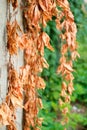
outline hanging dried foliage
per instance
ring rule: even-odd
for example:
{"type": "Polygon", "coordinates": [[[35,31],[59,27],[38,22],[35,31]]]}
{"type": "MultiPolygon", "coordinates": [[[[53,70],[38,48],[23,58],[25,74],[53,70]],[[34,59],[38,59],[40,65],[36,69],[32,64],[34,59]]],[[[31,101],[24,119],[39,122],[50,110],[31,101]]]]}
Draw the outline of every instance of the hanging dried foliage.
{"type": "Polygon", "coordinates": [[[14,10],[18,7],[18,0],[7,0],[8,3],[11,3],[14,10]]]}
{"type": "Polygon", "coordinates": [[[19,107],[23,108],[22,101],[23,103],[23,97],[22,93],[23,91],[21,81],[19,77],[17,72],[16,71],[11,64],[8,69],[8,77],[9,75],[8,80],[8,92],[6,96],[5,101],[3,101],[3,102],[0,106],[0,124],[3,125],[7,125],[8,130],[16,130],[16,126],[15,121],[16,117],[15,113],[17,108],[19,107]]]}
{"type": "MultiPolygon", "coordinates": [[[[57,17],[56,21],[58,30],[60,28],[61,32],[63,30],[65,31],[61,34],[60,38],[61,37],[63,41],[63,44],[61,48],[61,52],[60,65],[58,68],[57,73],[61,73],[63,79],[62,86],[61,95],[61,99],[59,101],[60,105],[63,106],[65,105],[63,104],[70,103],[70,96],[72,93],[74,89],[73,84],[73,80],[74,78],[72,72],[74,71],[73,66],[73,60],[75,60],[78,56],[79,58],[79,55],[77,51],[76,34],[77,31],[76,26],[74,22],[74,17],[71,11],[70,10],[69,4],[67,0],[57,0],[57,4],[62,8],[62,11],[60,13],[60,21],[63,21],[61,22],[60,23],[60,27],[59,24],[59,20],[57,17]],[[68,54],[70,51],[71,55],[69,59],[68,57],[68,54]]],[[[66,114],[67,116],[68,110],[68,109],[66,106],[62,111],[62,112],[65,116],[65,118],[63,122],[61,123],[66,124],[68,120],[66,114]]]]}
{"type": "Polygon", "coordinates": [[[54,15],[54,14],[56,11],[56,6],[53,1],[44,1],[44,2],[40,0],[34,0],[31,2],[25,2],[26,8],[25,12],[24,10],[24,16],[26,21],[27,27],[26,25],[26,29],[29,39],[29,45],[27,49],[25,49],[25,61],[26,63],[29,67],[29,72],[28,81],[27,85],[24,86],[25,94],[25,106],[24,119],[25,121],[24,126],[24,130],[30,130],[31,126],[34,130],[39,130],[39,126],[41,125],[42,121],[42,119],[37,116],[39,111],[40,110],[38,109],[43,107],[42,102],[40,98],[38,98],[37,90],[39,89],[43,89],[45,88],[45,84],[43,79],[39,76],[37,75],[42,72],[43,68],[48,68],[49,66],[47,62],[44,57],[44,48],[46,47],[51,50],[53,51],[54,50],[52,46],[50,44],[50,39],[48,35],[44,32],[43,31],[40,25],[45,26],[46,26],[47,21],[51,20],[54,15]]]}
{"type": "Polygon", "coordinates": [[[20,27],[17,22],[16,19],[15,22],[14,20],[11,24],[8,20],[7,25],[7,48],[9,52],[10,55],[13,55],[18,53],[18,49],[21,48],[19,49],[24,49],[28,47],[29,42],[26,34],[24,34],[20,28],[20,27]]]}
{"type": "MultiPolygon", "coordinates": [[[[26,25],[25,27],[26,33],[25,33],[21,30],[19,25],[16,19],[12,21],[10,20],[10,16],[7,22],[7,47],[9,54],[8,80],[8,93],[5,100],[0,106],[0,124],[3,125],[7,125],[8,130],[17,130],[15,123],[16,116],[15,112],[18,107],[24,108],[23,121],[24,119],[23,129],[26,130],[31,130],[32,128],[35,130],[39,130],[42,123],[43,119],[38,117],[39,108],[40,109],[44,108],[43,107],[42,101],[38,96],[38,92],[37,94],[38,89],[43,89],[45,88],[45,84],[44,80],[40,77],[40,74],[43,70],[43,68],[48,68],[49,66],[45,58],[44,57],[44,48],[46,47],[52,51],[54,50],[50,43],[50,38],[47,33],[43,31],[43,27],[46,27],[48,21],[51,20],[54,15],[57,29],[62,31],[60,36],[62,40],[62,42],[60,64],[56,72],[61,74],[63,78],[61,94],[61,98],[59,99],[59,103],[62,107],[65,103],[70,103],[70,96],[74,90],[73,85],[73,80],[74,78],[72,72],[74,71],[73,68],[73,59],[74,61],[78,55],[79,57],[78,51],[77,53],[76,33],[77,31],[73,15],[70,10],[69,4],[67,0],[34,0],[26,0],[24,6],[25,4],[24,11],[24,17],[26,25]],[[20,67],[20,74],[18,74],[14,67],[14,66],[11,62],[11,57],[16,54],[18,54],[19,49],[25,50],[24,51],[25,66],[20,67]],[[69,50],[71,54],[70,58],[67,57],[69,50]],[[61,6],[61,10],[58,10],[57,6],[61,6]],[[23,101],[24,99],[24,105],[23,103],[22,105],[23,101]],[[24,93],[24,97],[23,99],[23,95],[24,93]]],[[[18,1],[16,0],[7,0],[9,5],[11,4],[14,12],[17,9],[18,5],[18,1]]],[[[65,115],[68,113],[68,108],[66,107],[65,106],[63,110],[62,108],[62,113],[65,115]]],[[[65,117],[63,124],[67,123],[68,119],[66,116],[65,117]]],[[[10,14],[10,8],[9,10],[9,16],[10,14]]]]}

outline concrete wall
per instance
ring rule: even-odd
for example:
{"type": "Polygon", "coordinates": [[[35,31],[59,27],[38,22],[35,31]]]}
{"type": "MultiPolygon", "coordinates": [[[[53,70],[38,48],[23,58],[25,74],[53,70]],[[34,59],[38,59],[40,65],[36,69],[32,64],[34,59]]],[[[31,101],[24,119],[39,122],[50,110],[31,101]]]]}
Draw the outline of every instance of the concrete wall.
{"type": "MultiPolygon", "coordinates": [[[[0,3],[0,104],[5,97],[7,90],[7,57],[6,59],[7,55],[5,49],[6,51],[5,33],[5,31],[6,27],[5,29],[6,21],[6,0],[1,0],[0,3]]],[[[5,130],[5,127],[1,128],[0,129],[1,130],[5,130]]]]}
{"type": "Polygon", "coordinates": [[[87,0],[83,0],[86,2],[87,4],[87,0]]]}
{"type": "MultiPolygon", "coordinates": [[[[6,48],[6,28],[7,12],[7,5],[6,1],[8,0],[0,0],[0,105],[1,103],[4,99],[6,95],[7,89],[7,68],[8,58],[8,54],[6,48]]],[[[23,52],[19,51],[18,56],[19,57],[14,56],[12,59],[12,61],[14,64],[16,69],[19,70],[19,66],[22,66],[23,64],[23,52]]],[[[17,122],[16,122],[18,130],[22,130],[22,111],[23,110],[19,109],[17,111],[17,122]]],[[[22,28],[22,20],[21,16],[20,7],[19,8],[19,12],[18,10],[19,14],[18,12],[17,17],[18,22],[21,26],[22,28]]],[[[0,128],[0,130],[7,130],[5,129],[7,128],[4,127],[0,128]]],[[[20,3],[20,0],[19,1],[20,3]]]]}

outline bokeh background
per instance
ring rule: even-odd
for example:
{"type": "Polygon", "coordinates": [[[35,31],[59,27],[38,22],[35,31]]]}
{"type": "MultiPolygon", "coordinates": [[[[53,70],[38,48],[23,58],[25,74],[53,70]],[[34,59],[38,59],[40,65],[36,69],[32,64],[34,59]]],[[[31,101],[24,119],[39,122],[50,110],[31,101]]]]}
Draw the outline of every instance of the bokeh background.
{"type": "Polygon", "coordinates": [[[82,0],[69,0],[70,6],[75,18],[75,20],[77,27],[78,31],[77,33],[78,51],[80,55],[80,57],[77,61],[73,63],[74,65],[74,69],[76,70],[74,73],[74,78],[75,76],[74,83],[74,87],[75,91],[73,93],[71,97],[71,105],[67,106],[70,108],[69,119],[69,123],[64,126],[62,126],[60,122],[61,118],[61,114],[60,109],[58,104],[58,100],[60,96],[61,86],[61,80],[62,80],[60,76],[56,74],[56,70],[59,63],[59,59],[61,55],[60,52],[61,43],[61,39],[59,37],[60,32],[56,29],[56,25],[53,17],[53,20],[49,22],[48,23],[47,27],[44,29],[48,34],[51,38],[51,43],[55,50],[54,52],[48,51],[50,50],[45,49],[45,57],[50,65],[48,70],[44,69],[42,76],[44,79],[46,83],[46,89],[43,91],[40,90],[39,92],[39,96],[43,99],[43,103],[44,107],[40,112],[39,115],[43,117],[44,119],[42,127],[42,130],[64,130],[65,126],[67,129],[68,130],[87,130],[87,3],[83,3],[85,2],[82,0]]]}

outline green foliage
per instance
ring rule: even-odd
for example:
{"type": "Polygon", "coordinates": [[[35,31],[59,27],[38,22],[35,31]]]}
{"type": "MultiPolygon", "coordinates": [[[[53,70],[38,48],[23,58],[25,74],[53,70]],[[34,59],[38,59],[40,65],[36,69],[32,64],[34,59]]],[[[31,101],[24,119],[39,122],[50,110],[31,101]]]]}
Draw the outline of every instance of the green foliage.
{"type": "MultiPolygon", "coordinates": [[[[71,108],[71,113],[69,114],[70,120],[69,118],[69,122],[66,126],[67,130],[86,130],[87,128],[87,108],[86,110],[87,102],[87,9],[86,4],[84,4],[83,0],[69,0],[71,8],[72,11],[75,17],[75,21],[77,25],[78,30],[77,37],[77,42],[79,43],[78,48],[78,50],[81,56],[74,64],[74,67],[76,71],[74,73],[75,78],[74,82],[74,86],[75,90],[71,98],[72,105],[71,108]],[[85,111],[83,112],[77,112],[73,111],[73,107],[72,106],[76,106],[78,110],[80,109],[85,111]],[[84,107],[83,109],[83,105],[84,103],[84,107]],[[80,123],[80,127],[79,125],[80,123]]],[[[56,74],[56,70],[59,63],[60,53],[61,40],[59,37],[60,32],[56,29],[56,26],[54,20],[53,20],[51,21],[50,21],[45,29],[44,29],[48,34],[51,38],[51,43],[53,46],[55,50],[55,52],[52,52],[46,49],[45,50],[45,57],[49,64],[49,68],[48,70],[44,69],[42,76],[45,80],[46,84],[46,89],[43,91],[39,90],[39,96],[43,98],[44,109],[39,113],[40,115],[40,116],[44,117],[44,121],[42,126],[42,130],[64,130],[64,125],[63,127],[60,123],[61,118],[61,114],[59,110],[58,100],[60,96],[61,86],[61,77],[56,74]]]]}
{"type": "Polygon", "coordinates": [[[80,59],[76,60],[78,61],[74,63],[74,65],[76,72],[74,74],[75,78],[74,82],[75,86],[75,92],[73,93],[72,100],[73,102],[77,101],[81,103],[86,105],[87,101],[87,4],[84,3],[83,0],[80,0],[79,2],[76,0],[77,1],[70,0],[72,12],[74,13],[76,23],[77,23],[78,32],[77,33],[77,42],[79,43],[78,48],[79,48],[78,50],[81,56],[80,55],[80,59]]]}

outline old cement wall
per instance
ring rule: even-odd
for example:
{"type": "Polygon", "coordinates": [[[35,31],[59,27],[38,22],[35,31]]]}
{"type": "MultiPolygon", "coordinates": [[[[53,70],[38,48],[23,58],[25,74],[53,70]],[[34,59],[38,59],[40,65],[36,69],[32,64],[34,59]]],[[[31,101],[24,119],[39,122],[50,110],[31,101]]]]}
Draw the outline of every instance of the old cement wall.
{"type": "MultiPolygon", "coordinates": [[[[1,103],[4,99],[6,95],[7,91],[7,68],[8,58],[8,54],[6,48],[6,29],[7,13],[7,5],[6,1],[8,0],[0,0],[0,105],[1,103]]],[[[19,66],[22,66],[23,64],[23,54],[20,50],[17,58],[15,55],[12,60],[12,62],[14,62],[15,67],[18,71],[19,70],[19,66]]],[[[18,130],[22,130],[22,111],[23,110],[19,109],[17,111],[17,122],[16,122],[18,130]]],[[[17,18],[18,22],[21,26],[22,28],[22,20],[20,10],[20,6],[19,8],[19,12],[18,10],[17,18]]],[[[7,130],[5,129],[7,128],[4,127],[0,128],[0,130],[7,130]]],[[[19,1],[20,3],[20,0],[19,1]]]]}

